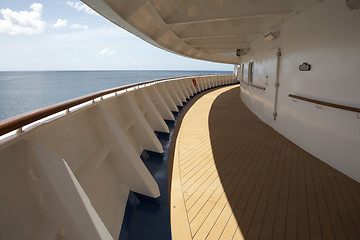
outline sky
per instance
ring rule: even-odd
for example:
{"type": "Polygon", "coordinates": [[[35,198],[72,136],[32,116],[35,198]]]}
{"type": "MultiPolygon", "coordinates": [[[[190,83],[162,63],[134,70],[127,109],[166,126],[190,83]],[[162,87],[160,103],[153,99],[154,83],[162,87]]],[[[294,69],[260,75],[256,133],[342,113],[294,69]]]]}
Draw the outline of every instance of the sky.
{"type": "Polygon", "coordinates": [[[215,63],[187,58],[157,48],[142,40],[110,22],[79,1],[55,0],[48,1],[30,0],[1,0],[0,7],[0,71],[43,70],[173,70],[216,70],[233,71],[233,65],[215,63]]]}

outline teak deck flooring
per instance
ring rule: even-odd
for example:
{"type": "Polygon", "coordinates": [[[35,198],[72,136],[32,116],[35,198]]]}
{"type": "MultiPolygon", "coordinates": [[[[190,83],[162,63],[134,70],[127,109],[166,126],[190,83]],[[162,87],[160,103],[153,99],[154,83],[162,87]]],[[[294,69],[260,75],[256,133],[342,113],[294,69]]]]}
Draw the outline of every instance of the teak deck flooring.
{"type": "Polygon", "coordinates": [[[352,180],[306,152],[279,134],[252,114],[241,101],[239,95],[239,86],[235,85],[215,90],[199,98],[184,115],[176,140],[174,155],[171,200],[171,216],[173,239],[345,239],[360,239],[360,184],[352,180]]]}

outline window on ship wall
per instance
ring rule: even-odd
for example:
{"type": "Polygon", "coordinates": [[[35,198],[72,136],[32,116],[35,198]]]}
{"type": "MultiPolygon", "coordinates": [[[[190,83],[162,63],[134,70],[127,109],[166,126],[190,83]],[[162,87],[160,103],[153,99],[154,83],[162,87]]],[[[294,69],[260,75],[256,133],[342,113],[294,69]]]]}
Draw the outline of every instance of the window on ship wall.
{"type": "Polygon", "coordinates": [[[248,67],[249,71],[248,76],[248,82],[252,84],[253,82],[254,65],[254,62],[249,62],[249,66],[248,67]]]}

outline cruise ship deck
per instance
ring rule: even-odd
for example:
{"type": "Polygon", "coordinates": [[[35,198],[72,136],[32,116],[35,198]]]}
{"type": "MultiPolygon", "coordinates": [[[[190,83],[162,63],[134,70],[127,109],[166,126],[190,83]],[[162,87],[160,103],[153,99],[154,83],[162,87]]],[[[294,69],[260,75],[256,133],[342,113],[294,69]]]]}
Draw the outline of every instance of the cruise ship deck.
{"type": "Polygon", "coordinates": [[[171,216],[173,239],[328,239],[360,239],[360,185],[356,182],[303,150],[278,133],[255,116],[241,101],[239,85],[235,85],[213,90],[187,105],[178,121],[180,126],[173,139],[176,143],[174,149],[171,195],[171,216]]]}

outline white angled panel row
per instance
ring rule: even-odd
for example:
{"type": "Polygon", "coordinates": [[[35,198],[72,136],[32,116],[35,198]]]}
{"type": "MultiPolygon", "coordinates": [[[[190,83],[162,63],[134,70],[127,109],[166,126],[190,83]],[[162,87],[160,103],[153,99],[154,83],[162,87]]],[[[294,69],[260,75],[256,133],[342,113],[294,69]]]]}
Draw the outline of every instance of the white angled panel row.
{"type": "Polygon", "coordinates": [[[44,123],[33,129],[20,135],[9,143],[0,145],[0,183],[2,194],[0,201],[3,211],[0,218],[0,232],[3,239],[118,239],[128,196],[130,190],[154,198],[160,195],[158,185],[140,158],[140,154],[145,150],[162,153],[162,146],[154,131],[170,133],[165,120],[175,120],[173,112],[177,112],[191,97],[204,90],[234,82],[233,75],[215,75],[177,78],[177,79],[160,81],[145,87],[137,88],[94,103],[50,122],[44,123]]]}

